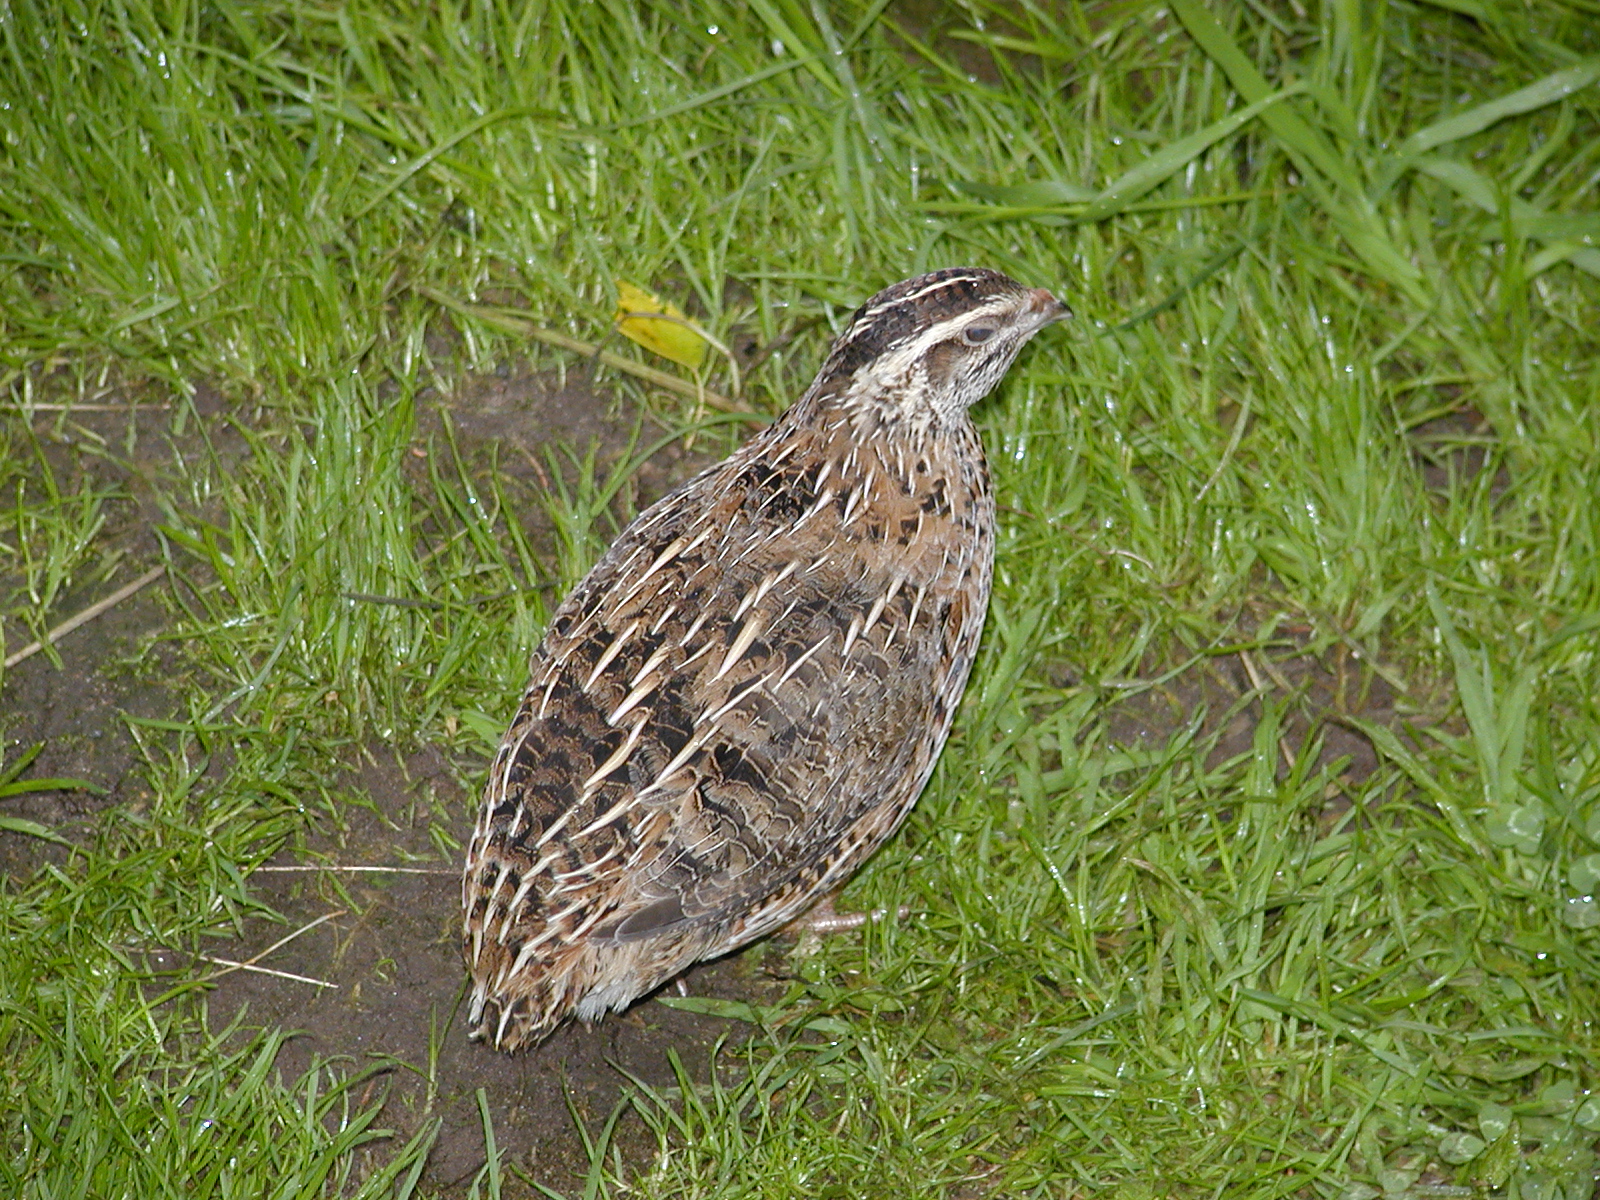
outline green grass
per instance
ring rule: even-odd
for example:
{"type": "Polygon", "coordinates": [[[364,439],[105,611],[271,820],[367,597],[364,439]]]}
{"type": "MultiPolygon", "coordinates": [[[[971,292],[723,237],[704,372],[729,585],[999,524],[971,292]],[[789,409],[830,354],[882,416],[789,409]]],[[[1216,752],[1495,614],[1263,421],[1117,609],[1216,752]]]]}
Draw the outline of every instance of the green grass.
{"type": "MultiPolygon", "coordinates": [[[[276,1031],[228,1037],[201,1024],[198,979],[153,975],[146,954],[227,930],[258,909],[250,871],[339,810],[322,766],[359,745],[433,743],[474,764],[508,713],[549,605],[611,536],[631,485],[583,454],[530,534],[517,494],[416,421],[416,397],[525,357],[578,378],[586,363],[458,306],[519,307],[539,327],[594,343],[608,337],[617,278],[672,296],[718,337],[792,338],[741,381],[744,405],[769,413],[797,394],[848,309],[882,284],[937,266],[974,261],[1059,290],[1079,319],[1039,340],[980,416],[1004,510],[994,604],[974,682],[939,773],[904,831],[849,889],[846,904],[913,911],[800,957],[782,1002],[742,1012],[758,1037],[672,1091],[639,1084],[631,1104],[661,1141],[654,1163],[628,1165],[596,1129],[587,1195],[746,1196],[1591,1196],[1600,1131],[1600,503],[1600,12],[1592,3],[959,5],[916,27],[897,8],[771,0],[699,14],[666,4],[196,6],[114,0],[10,7],[0,20],[0,609],[10,652],[139,569],[111,529],[136,517],[127,477],[160,515],[160,554],[175,580],[161,650],[123,665],[173,685],[181,715],[137,724],[148,795],[110,808],[75,849],[0,890],[2,1189],[11,1195],[416,1195],[431,1125],[379,1170],[364,1155],[373,1115],[343,1068],[280,1080],[276,1031]],[[99,438],[56,406],[109,396],[156,403],[174,441],[99,438]],[[1376,757],[1364,777],[1317,747],[1354,729],[1376,757]],[[1243,660],[1255,675],[1231,693],[1198,682],[1243,660]],[[221,393],[223,413],[201,416],[199,386],[221,393]],[[1115,738],[1134,712],[1155,735],[1115,738]]],[[[678,395],[602,370],[600,382],[715,452],[740,435],[678,395]]],[[[471,1185],[482,1195],[526,1186],[508,1164],[471,1185]]],[[[713,356],[700,383],[726,393],[734,378],[713,356]]]]}

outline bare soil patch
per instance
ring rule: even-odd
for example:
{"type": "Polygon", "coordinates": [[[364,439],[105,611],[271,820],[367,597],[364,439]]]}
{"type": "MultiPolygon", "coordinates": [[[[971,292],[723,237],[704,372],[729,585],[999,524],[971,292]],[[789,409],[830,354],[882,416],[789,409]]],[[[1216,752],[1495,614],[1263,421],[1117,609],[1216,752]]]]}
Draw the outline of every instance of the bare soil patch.
{"type": "MultiPolygon", "coordinates": [[[[319,1060],[334,1060],[352,1068],[383,1068],[371,1086],[387,1093],[379,1124],[396,1131],[397,1146],[431,1118],[441,1121],[425,1180],[448,1193],[464,1192],[486,1158],[476,1091],[484,1089],[504,1162],[563,1192],[579,1184],[590,1165],[574,1120],[595,1134],[622,1098],[627,1073],[664,1088],[674,1083],[668,1053],[673,1050],[696,1078],[703,1077],[712,1047],[723,1036],[743,1037],[748,1027],[644,1002],[591,1028],[570,1025],[533,1052],[510,1057],[466,1039],[462,1007],[465,977],[459,954],[459,864],[438,857],[430,832],[442,820],[459,841],[468,837],[476,798],[462,792],[453,767],[430,749],[400,759],[375,746],[350,778],[347,828],[314,837],[301,854],[284,853],[253,879],[255,893],[287,922],[254,921],[245,938],[207,947],[210,958],[250,963],[284,937],[320,921],[255,964],[284,974],[238,971],[221,976],[208,1000],[213,1029],[242,1017],[246,1025],[299,1030],[278,1057],[283,1077],[296,1078],[319,1060]],[[404,862],[405,873],[384,868],[404,862]]],[[[684,979],[688,994],[752,1000],[776,985],[761,972],[764,949],[696,969],[684,979]]],[[[643,1164],[655,1147],[638,1124],[623,1123],[618,1140],[626,1156],[643,1164]]]]}

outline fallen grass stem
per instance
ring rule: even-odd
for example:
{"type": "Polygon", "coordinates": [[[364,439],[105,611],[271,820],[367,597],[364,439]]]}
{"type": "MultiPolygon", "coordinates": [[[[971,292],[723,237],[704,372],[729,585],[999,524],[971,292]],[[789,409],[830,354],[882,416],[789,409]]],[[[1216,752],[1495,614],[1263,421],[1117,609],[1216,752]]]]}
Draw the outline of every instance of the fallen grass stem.
{"type": "Polygon", "coordinates": [[[165,575],[166,565],[158,565],[115,592],[67,619],[46,633],[44,637],[29,644],[5,659],[4,666],[8,670],[87,623],[97,618],[165,575]]]}
{"type": "Polygon", "coordinates": [[[750,411],[746,405],[689,381],[605,350],[595,344],[537,325],[517,310],[503,307],[466,304],[432,288],[419,285],[414,289],[417,293],[454,312],[480,320],[504,331],[527,336],[574,353],[727,413],[746,413],[750,411]]]}
{"type": "Polygon", "coordinates": [[[324,914],[300,927],[250,958],[242,962],[201,954],[195,955],[199,959],[223,966],[224,970],[213,973],[205,977],[207,981],[219,978],[235,970],[242,970],[279,976],[330,989],[337,989],[339,985],[325,981],[259,966],[260,961],[312,930],[329,921],[344,915],[348,910],[341,909],[324,914]]]}

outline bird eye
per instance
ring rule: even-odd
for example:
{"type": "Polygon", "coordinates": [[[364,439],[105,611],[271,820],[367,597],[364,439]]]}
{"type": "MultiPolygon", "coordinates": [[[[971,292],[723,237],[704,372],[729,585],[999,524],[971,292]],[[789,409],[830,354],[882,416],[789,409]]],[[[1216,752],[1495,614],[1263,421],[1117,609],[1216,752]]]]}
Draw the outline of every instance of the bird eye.
{"type": "Polygon", "coordinates": [[[984,343],[992,337],[995,331],[993,327],[983,326],[971,326],[963,331],[963,340],[970,345],[978,345],[984,343]]]}

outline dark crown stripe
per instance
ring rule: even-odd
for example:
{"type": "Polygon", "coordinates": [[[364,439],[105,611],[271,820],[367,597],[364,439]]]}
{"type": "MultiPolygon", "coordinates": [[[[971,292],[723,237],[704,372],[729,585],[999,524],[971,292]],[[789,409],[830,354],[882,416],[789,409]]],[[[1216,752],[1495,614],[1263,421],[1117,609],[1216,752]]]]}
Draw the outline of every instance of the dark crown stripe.
{"type": "Polygon", "coordinates": [[[887,311],[902,307],[924,310],[964,310],[977,304],[988,295],[1010,293],[1016,288],[1003,274],[982,268],[949,268],[902,282],[882,291],[867,301],[854,316],[852,323],[874,320],[887,311]]]}
{"type": "Polygon", "coordinates": [[[966,315],[995,299],[1017,293],[1019,286],[1002,274],[985,268],[948,268],[893,285],[868,300],[856,313],[834,346],[823,374],[850,376],[861,367],[936,326],[966,315]]]}

